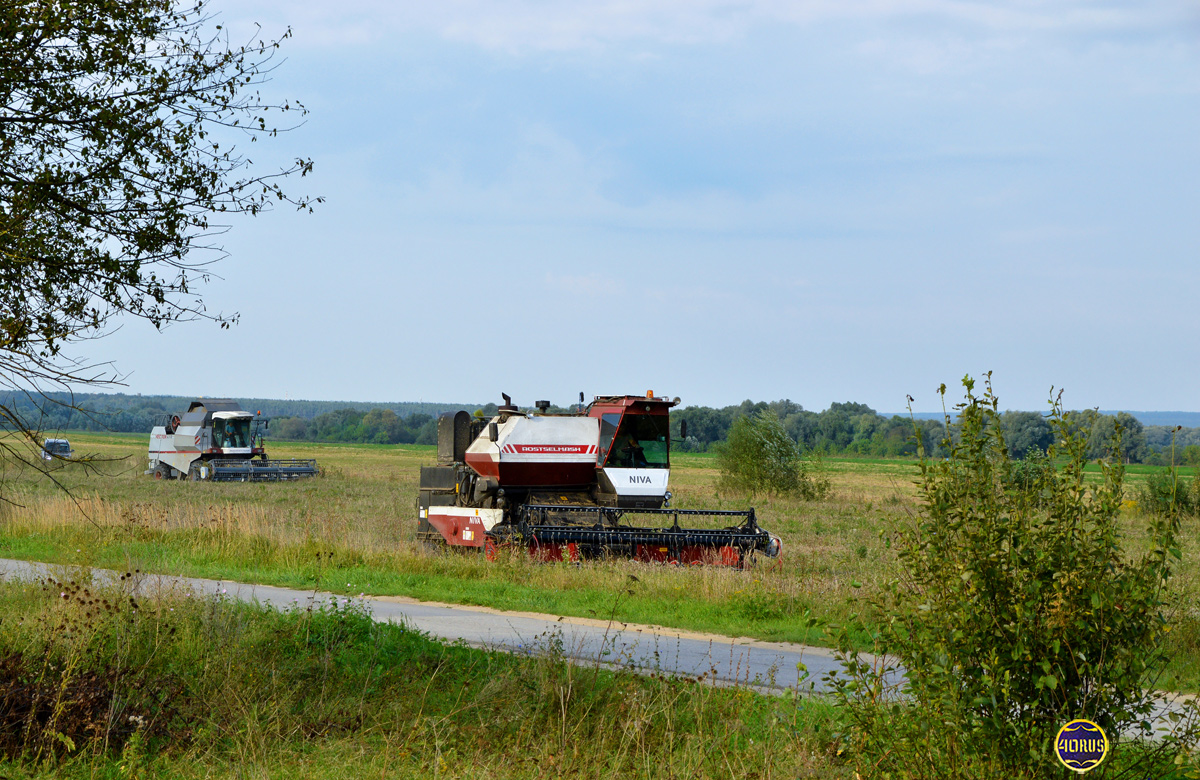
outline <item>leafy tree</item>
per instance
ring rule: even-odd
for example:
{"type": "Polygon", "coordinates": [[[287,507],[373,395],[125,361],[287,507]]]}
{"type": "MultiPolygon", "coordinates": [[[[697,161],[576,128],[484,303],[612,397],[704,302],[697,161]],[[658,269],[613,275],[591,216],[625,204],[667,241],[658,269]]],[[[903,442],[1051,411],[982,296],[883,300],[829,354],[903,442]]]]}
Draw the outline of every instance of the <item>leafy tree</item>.
{"type": "MultiPolygon", "coordinates": [[[[725,439],[732,421],[732,407],[720,410],[704,407],[690,407],[673,412],[671,416],[673,420],[687,421],[689,439],[694,439],[701,444],[706,445],[725,439]]],[[[678,433],[677,427],[674,433],[678,433]]]]}
{"type": "Polygon", "coordinates": [[[303,440],[309,437],[308,425],[305,420],[297,417],[285,417],[273,419],[270,432],[272,437],[283,440],[303,440]]]}
{"type": "Polygon", "coordinates": [[[733,417],[742,416],[740,415],[749,416],[755,415],[767,409],[770,406],[765,402],[757,402],[747,399],[738,406],[733,409],[733,417]]]}
{"type": "Polygon", "coordinates": [[[1088,438],[1088,456],[1094,460],[1112,456],[1111,442],[1118,427],[1124,431],[1122,438],[1122,456],[1128,462],[1141,462],[1148,453],[1146,442],[1145,429],[1139,421],[1127,412],[1120,412],[1116,415],[1103,414],[1093,409],[1081,412],[1070,412],[1065,417],[1072,429],[1086,431],[1088,438]]]}
{"type": "Polygon", "coordinates": [[[868,405],[855,402],[847,402],[843,403],[835,402],[830,405],[830,411],[835,412],[840,412],[850,416],[868,415],[874,417],[877,413],[868,405]]]}
{"type": "Polygon", "coordinates": [[[310,427],[312,438],[322,441],[362,441],[362,432],[359,428],[365,413],[352,408],[343,408],[320,415],[312,420],[310,427]]]}
{"type": "Polygon", "coordinates": [[[1053,444],[1053,433],[1049,423],[1044,416],[1035,412],[1006,411],[1000,418],[999,422],[1003,426],[1005,439],[1009,448],[1010,457],[1021,458],[1032,450],[1043,453],[1053,444]]]}
{"type": "MultiPolygon", "coordinates": [[[[1179,557],[1177,515],[1157,517],[1150,521],[1148,551],[1134,556],[1123,547],[1118,525],[1124,478],[1118,427],[1099,485],[1089,485],[1083,470],[1089,459],[1086,432],[1068,424],[1057,399],[1049,421],[1057,440],[1040,464],[1016,474],[988,378],[987,391],[976,397],[973,380],[966,378],[958,442],[945,441],[947,460],[922,459],[920,489],[924,509],[914,526],[892,538],[904,573],[867,602],[878,639],[879,660],[871,663],[842,643],[847,675],[834,683],[850,720],[852,745],[864,776],[939,778],[992,777],[1027,778],[1060,776],[1051,748],[1056,731],[1069,720],[1085,717],[1100,724],[1114,743],[1149,734],[1156,675],[1162,667],[1167,582],[1179,557]]],[[[1188,729],[1126,752],[1125,759],[1169,760],[1195,743],[1194,719],[1188,729]]]]}
{"type": "Polygon", "coordinates": [[[845,448],[853,439],[853,430],[848,413],[841,408],[842,404],[832,404],[829,410],[819,416],[818,427],[822,440],[829,443],[831,451],[838,451],[845,448]]]}
{"type": "Polygon", "coordinates": [[[1128,462],[1139,463],[1143,461],[1147,451],[1144,428],[1141,422],[1127,412],[1119,412],[1116,416],[1115,423],[1122,429],[1122,452],[1128,462]]]}
{"type": "Polygon", "coordinates": [[[783,421],[785,428],[793,440],[804,449],[811,450],[815,448],[818,432],[819,414],[804,409],[787,416],[783,421]]]}
{"type": "Polygon", "coordinates": [[[804,411],[802,406],[788,399],[782,399],[777,401],[771,402],[768,405],[776,414],[781,420],[785,420],[791,415],[800,413],[804,411]]]}
{"type": "MultiPolygon", "coordinates": [[[[35,394],[47,383],[68,387],[115,381],[102,370],[80,366],[62,354],[67,345],[103,334],[114,316],[140,317],[159,327],[181,320],[208,319],[227,327],[236,317],[208,314],[200,293],[210,263],[221,255],[215,239],[226,227],[213,221],[214,214],[256,214],[279,202],[309,209],[310,199],[289,197],[281,187],[281,178],[310,171],[312,162],[301,158],[273,172],[254,172],[241,144],[276,135],[274,113],[305,110],[298,104],[265,102],[257,91],[275,65],[278,40],[232,45],[200,0],[185,6],[173,0],[122,0],[115,2],[8,0],[0,5],[0,386],[35,394]]],[[[2,407],[0,421],[33,434],[11,406],[2,407]]]]}
{"type": "Polygon", "coordinates": [[[797,494],[806,499],[821,499],[829,493],[829,481],[819,474],[814,474],[810,464],[804,460],[797,445],[789,436],[774,411],[768,408],[751,415],[738,417],[732,425],[727,440],[718,450],[718,461],[723,483],[728,487],[752,493],[797,494]]]}
{"type": "MultiPolygon", "coordinates": [[[[415,443],[427,445],[437,444],[438,440],[437,429],[437,420],[434,418],[428,418],[420,427],[415,436],[415,443]]],[[[412,417],[416,418],[417,414],[412,417]]]]}

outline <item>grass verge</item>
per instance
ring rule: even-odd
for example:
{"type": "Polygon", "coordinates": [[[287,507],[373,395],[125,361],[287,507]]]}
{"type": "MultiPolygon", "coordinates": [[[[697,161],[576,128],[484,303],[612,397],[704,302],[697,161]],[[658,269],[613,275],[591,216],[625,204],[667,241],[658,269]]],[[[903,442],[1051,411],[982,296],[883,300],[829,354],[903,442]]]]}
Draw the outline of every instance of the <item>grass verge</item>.
{"type": "Polygon", "coordinates": [[[839,728],[835,712],[821,699],[761,696],[745,690],[713,688],[695,680],[662,678],[573,666],[555,655],[554,637],[546,638],[546,656],[521,657],[441,644],[401,626],[374,623],[350,598],[289,612],[194,597],[179,589],[134,596],[131,580],[103,587],[65,577],[40,583],[0,583],[0,771],[7,777],[307,777],[584,778],[847,777],[835,756],[839,728]]]}

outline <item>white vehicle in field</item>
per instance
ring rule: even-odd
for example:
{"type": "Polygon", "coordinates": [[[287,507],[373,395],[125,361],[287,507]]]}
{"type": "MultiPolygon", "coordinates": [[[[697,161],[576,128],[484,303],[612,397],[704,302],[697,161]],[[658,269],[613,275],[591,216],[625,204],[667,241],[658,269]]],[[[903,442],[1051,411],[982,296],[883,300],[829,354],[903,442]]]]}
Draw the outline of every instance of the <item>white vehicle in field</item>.
{"type": "Polygon", "coordinates": [[[201,399],[191,402],[187,413],[170,417],[152,429],[149,445],[149,467],[145,473],[154,475],[158,479],[178,479],[228,481],[278,481],[313,476],[318,473],[315,460],[269,460],[263,446],[263,438],[258,429],[260,423],[264,431],[268,426],[267,421],[241,408],[235,401],[228,399],[201,399]]]}
{"type": "Polygon", "coordinates": [[[75,456],[68,439],[48,439],[44,440],[41,455],[42,459],[46,461],[52,461],[56,459],[70,459],[75,456]]]}

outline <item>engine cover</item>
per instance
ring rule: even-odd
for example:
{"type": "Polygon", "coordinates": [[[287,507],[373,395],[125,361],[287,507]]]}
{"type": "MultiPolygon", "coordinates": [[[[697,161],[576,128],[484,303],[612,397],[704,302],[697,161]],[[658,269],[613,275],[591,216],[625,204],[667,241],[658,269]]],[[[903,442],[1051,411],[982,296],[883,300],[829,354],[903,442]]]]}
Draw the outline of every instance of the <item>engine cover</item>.
{"type": "Polygon", "coordinates": [[[501,487],[528,488],[585,488],[595,483],[600,422],[596,418],[573,416],[532,416],[513,415],[498,424],[497,440],[492,442],[486,430],[467,448],[464,461],[478,474],[496,480],[501,487]]]}

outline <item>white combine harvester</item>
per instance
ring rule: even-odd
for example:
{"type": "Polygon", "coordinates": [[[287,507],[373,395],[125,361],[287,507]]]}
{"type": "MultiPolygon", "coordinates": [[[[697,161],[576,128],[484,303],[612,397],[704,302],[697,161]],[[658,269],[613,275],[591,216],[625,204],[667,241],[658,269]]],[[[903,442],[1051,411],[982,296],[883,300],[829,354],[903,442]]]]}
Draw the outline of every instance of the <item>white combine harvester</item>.
{"type": "Polygon", "coordinates": [[[291,480],[318,475],[316,460],[269,460],[264,449],[261,429],[266,430],[269,421],[242,409],[235,401],[228,399],[201,399],[192,402],[183,416],[173,416],[152,429],[149,446],[149,467],[145,473],[154,475],[158,479],[179,479],[223,481],[271,481],[291,480]]]}

